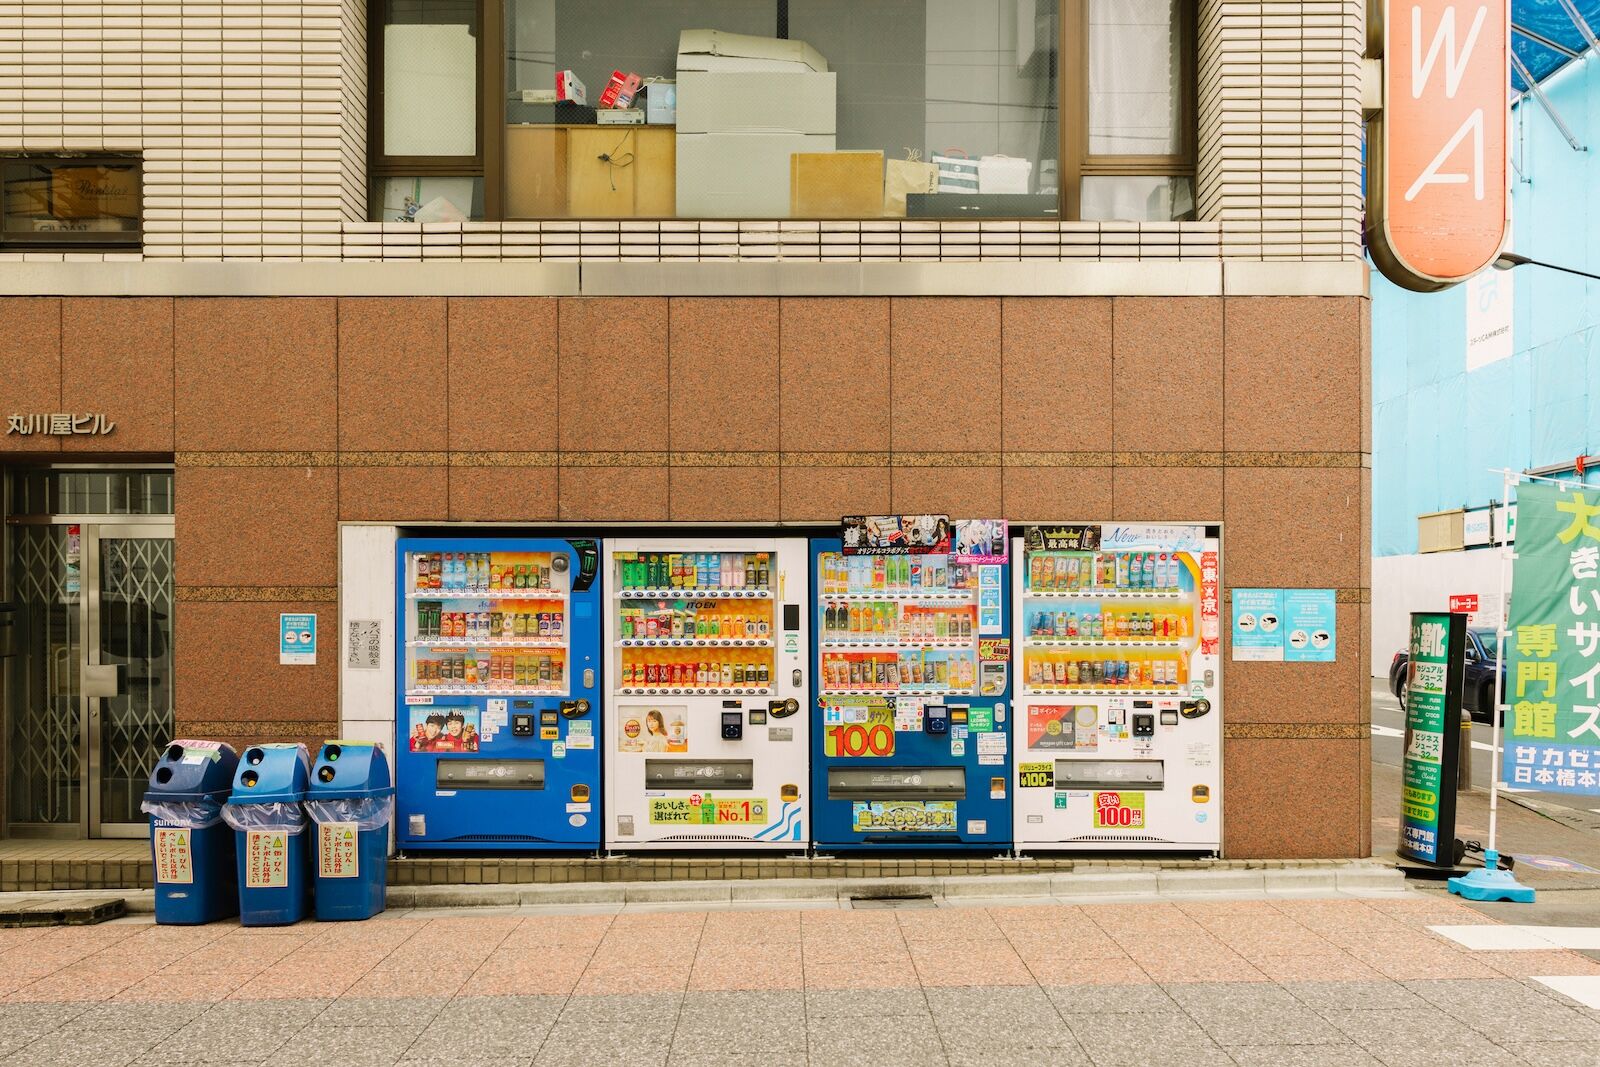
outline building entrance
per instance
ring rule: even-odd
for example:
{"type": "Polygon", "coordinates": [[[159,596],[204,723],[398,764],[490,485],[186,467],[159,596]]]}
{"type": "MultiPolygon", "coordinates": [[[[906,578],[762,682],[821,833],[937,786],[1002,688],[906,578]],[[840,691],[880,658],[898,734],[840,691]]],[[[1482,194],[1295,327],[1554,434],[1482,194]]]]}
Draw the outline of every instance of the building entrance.
{"type": "Polygon", "coordinates": [[[171,470],[49,469],[19,471],[8,478],[2,603],[0,607],[0,668],[4,681],[4,828],[10,836],[129,837],[145,835],[147,823],[139,808],[149,769],[173,730],[173,531],[171,470]]]}

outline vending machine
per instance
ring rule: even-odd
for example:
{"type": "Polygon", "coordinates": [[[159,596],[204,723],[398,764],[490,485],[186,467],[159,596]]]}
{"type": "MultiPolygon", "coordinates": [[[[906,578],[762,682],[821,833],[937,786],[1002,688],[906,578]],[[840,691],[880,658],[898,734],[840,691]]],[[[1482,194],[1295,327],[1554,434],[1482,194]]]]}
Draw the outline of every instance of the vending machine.
{"type": "Polygon", "coordinates": [[[604,721],[606,816],[605,845],[611,850],[757,849],[804,850],[810,842],[807,789],[808,722],[804,710],[809,693],[805,539],[763,539],[607,541],[604,571],[608,700],[604,721]]]}
{"type": "MultiPolygon", "coordinates": [[[[897,849],[1005,851],[1011,842],[1010,661],[1006,541],[1003,522],[982,520],[999,532],[980,553],[954,551],[981,547],[938,538],[862,537],[812,541],[817,692],[812,746],[814,834],[817,850],[897,849]]],[[[875,517],[867,521],[878,528],[913,527],[913,518],[875,517]]]]}
{"type": "Polygon", "coordinates": [[[600,686],[599,547],[595,541],[547,539],[400,539],[397,554],[400,641],[397,723],[397,840],[400,850],[597,850],[600,842],[600,686]]]}
{"type": "Polygon", "coordinates": [[[1014,832],[1018,851],[1080,850],[1217,852],[1221,844],[1221,706],[1219,604],[1219,531],[1216,527],[1130,524],[1031,525],[1015,543],[1015,630],[1018,646],[1017,770],[1014,832]]]}

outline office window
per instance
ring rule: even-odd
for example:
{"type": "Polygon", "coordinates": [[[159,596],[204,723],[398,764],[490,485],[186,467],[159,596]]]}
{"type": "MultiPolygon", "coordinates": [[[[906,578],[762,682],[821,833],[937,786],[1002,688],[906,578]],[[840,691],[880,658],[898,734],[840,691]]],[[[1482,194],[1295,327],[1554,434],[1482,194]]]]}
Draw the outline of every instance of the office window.
{"type": "Polygon", "coordinates": [[[1069,0],[1067,53],[1085,76],[1068,125],[1064,203],[1075,218],[1096,220],[1160,221],[1193,217],[1194,121],[1193,6],[1184,0],[1069,0]]]}
{"type": "Polygon", "coordinates": [[[373,160],[373,215],[381,221],[459,221],[486,217],[482,194],[484,163],[482,114],[485,52],[482,0],[382,0],[373,6],[377,33],[370,44],[373,68],[371,91],[373,113],[369,128],[373,160]]]}
{"type": "Polygon", "coordinates": [[[1192,0],[615,0],[381,0],[388,53],[399,47],[392,35],[423,18],[427,32],[398,60],[374,64],[384,87],[374,125],[384,131],[374,170],[377,217],[435,217],[417,202],[442,198],[464,217],[519,219],[571,218],[812,219],[936,218],[1180,217],[1192,210],[1192,0]],[[465,87],[474,76],[483,82],[476,141],[469,141],[465,87]],[[434,197],[428,178],[482,178],[434,197]],[[490,60],[470,71],[465,33],[490,60]],[[400,118],[390,113],[397,101],[424,99],[400,118]],[[412,157],[398,160],[393,145],[403,134],[412,157]]]}
{"type": "Polygon", "coordinates": [[[139,246],[142,240],[141,162],[133,158],[98,156],[0,156],[0,181],[4,181],[0,202],[0,248],[123,248],[139,246]]]}

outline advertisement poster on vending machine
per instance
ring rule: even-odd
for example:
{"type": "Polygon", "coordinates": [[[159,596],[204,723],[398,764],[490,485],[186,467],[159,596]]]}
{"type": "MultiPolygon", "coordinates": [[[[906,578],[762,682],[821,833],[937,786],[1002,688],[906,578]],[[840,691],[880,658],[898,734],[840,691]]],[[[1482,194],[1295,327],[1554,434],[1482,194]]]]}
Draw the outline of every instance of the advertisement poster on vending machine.
{"type": "Polygon", "coordinates": [[[687,706],[667,706],[623,705],[618,708],[618,751],[634,753],[681,753],[688,751],[687,706]]]}
{"type": "Polygon", "coordinates": [[[475,752],[479,750],[480,738],[480,710],[477,706],[449,707],[422,706],[410,708],[409,740],[408,747],[411,752],[475,752]]]}

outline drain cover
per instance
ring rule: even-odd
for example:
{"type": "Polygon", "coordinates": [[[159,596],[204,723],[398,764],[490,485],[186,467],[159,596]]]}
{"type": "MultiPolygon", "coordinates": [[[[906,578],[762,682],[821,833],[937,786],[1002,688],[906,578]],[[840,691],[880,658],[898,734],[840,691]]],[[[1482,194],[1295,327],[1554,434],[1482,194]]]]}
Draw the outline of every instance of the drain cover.
{"type": "Polygon", "coordinates": [[[905,909],[932,908],[936,906],[931,896],[927,895],[914,896],[884,897],[852,897],[850,902],[853,909],[867,910],[872,909],[905,909]]]}

